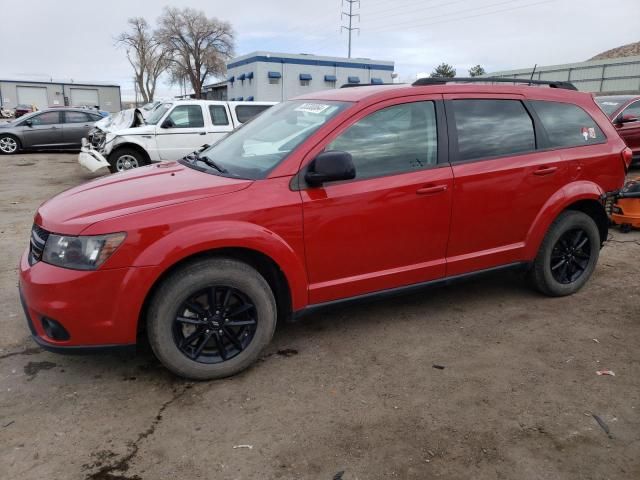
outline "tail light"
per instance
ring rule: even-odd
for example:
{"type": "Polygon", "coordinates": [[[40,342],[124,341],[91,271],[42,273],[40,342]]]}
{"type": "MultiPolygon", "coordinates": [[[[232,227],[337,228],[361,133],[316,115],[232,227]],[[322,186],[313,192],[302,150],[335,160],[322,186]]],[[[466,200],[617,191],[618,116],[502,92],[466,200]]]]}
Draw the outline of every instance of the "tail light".
{"type": "Polygon", "coordinates": [[[629,169],[633,158],[633,151],[628,147],[622,151],[622,157],[625,167],[625,171],[626,173],[629,169]]]}

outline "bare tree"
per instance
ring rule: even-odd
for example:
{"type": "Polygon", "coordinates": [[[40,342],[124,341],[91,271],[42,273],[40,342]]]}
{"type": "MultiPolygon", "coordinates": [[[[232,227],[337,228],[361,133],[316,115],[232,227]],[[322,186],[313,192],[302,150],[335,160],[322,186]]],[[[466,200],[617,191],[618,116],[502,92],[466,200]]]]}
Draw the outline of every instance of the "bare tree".
{"type": "Polygon", "coordinates": [[[156,36],[170,57],[172,78],[176,79],[187,78],[193,89],[196,98],[201,98],[203,84],[208,76],[221,76],[226,73],[226,60],[232,57],[234,48],[234,37],[231,25],[227,22],[212,18],[207,18],[203,11],[187,8],[182,9],[167,7],[159,19],[156,36]]]}
{"type": "Polygon", "coordinates": [[[128,20],[130,30],[121,34],[116,38],[117,44],[126,48],[127,57],[134,70],[135,81],[145,103],[152,101],[154,97],[158,79],[168,66],[168,55],[153,35],[148,24],[143,17],[135,17],[128,20]]]}

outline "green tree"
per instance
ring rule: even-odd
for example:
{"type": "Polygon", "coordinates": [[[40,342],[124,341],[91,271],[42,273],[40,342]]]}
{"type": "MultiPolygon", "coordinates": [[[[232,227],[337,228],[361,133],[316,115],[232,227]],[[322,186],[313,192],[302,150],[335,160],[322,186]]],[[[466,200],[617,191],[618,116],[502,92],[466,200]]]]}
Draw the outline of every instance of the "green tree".
{"type": "Polygon", "coordinates": [[[470,69],[469,70],[468,72],[470,77],[476,77],[481,76],[486,74],[485,70],[482,66],[478,64],[470,69]]]}
{"type": "Polygon", "coordinates": [[[446,63],[442,63],[436,67],[433,71],[430,76],[433,78],[452,78],[456,76],[456,70],[450,65],[446,63]]]}

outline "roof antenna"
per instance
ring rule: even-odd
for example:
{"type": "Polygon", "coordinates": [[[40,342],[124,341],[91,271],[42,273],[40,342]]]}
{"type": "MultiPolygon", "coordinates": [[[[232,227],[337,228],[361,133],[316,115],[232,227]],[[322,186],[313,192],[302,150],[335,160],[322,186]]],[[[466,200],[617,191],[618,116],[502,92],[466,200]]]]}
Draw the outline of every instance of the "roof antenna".
{"type": "MultiPolygon", "coordinates": [[[[533,80],[534,75],[536,71],[537,65],[538,64],[535,64],[530,77],[530,81],[533,80]]],[[[531,83],[529,83],[529,86],[531,86],[531,83]]]]}

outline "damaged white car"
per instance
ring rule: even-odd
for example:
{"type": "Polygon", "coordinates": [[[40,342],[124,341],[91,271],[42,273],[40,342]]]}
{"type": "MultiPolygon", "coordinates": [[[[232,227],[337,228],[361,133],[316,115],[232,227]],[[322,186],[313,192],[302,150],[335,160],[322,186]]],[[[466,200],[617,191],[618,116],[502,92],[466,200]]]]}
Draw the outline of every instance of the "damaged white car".
{"type": "Polygon", "coordinates": [[[160,161],[180,159],[206,145],[215,143],[239,126],[276,103],[274,102],[234,102],[199,100],[181,100],[161,104],[145,119],[141,111],[137,109],[125,110],[113,116],[98,122],[83,143],[78,162],[92,173],[105,166],[112,172],[123,171],[160,161]]]}

